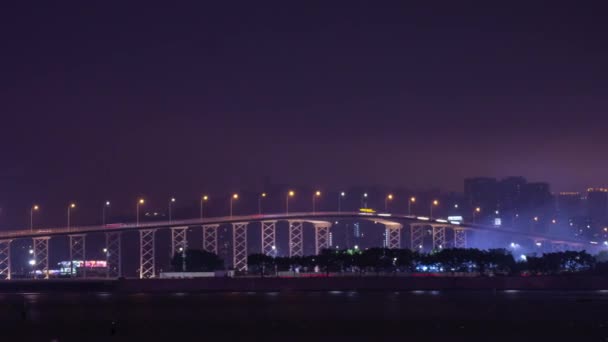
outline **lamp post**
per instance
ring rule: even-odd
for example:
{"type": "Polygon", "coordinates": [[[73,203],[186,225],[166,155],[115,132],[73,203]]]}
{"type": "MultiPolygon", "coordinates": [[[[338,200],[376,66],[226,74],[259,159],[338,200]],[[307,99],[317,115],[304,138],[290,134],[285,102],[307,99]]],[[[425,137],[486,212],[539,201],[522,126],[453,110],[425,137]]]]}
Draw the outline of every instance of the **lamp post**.
{"type": "Polygon", "coordinates": [[[265,192],[263,193],[261,193],[258,199],[258,214],[262,215],[262,198],[264,198],[268,195],[265,192]]]}
{"type": "Polygon", "coordinates": [[[321,192],[319,191],[317,191],[313,194],[312,199],[312,209],[314,215],[315,211],[316,198],[321,196],[321,192]]]}
{"type": "Polygon", "coordinates": [[[37,205],[33,205],[30,210],[30,231],[33,232],[33,217],[34,211],[38,211],[39,210],[39,206],[37,205]]]}
{"type": "Polygon", "coordinates": [[[106,201],[103,206],[102,209],[102,226],[105,226],[106,222],[106,208],[110,207],[110,201],[106,201]]]}
{"type": "Polygon", "coordinates": [[[341,212],[341,201],[344,196],[345,198],[345,192],[341,192],[338,197],[338,212],[341,212]]]}
{"type": "Polygon", "coordinates": [[[368,195],[369,194],[365,193],[362,195],[362,199],[361,199],[363,207],[366,208],[367,208],[367,201],[368,195]]]}
{"type": "Polygon", "coordinates": [[[204,216],[203,208],[204,204],[204,202],[208,201],[209,197],[207,195],[203,195],[200,200],[200,219],[202,220],[204,216]]]}
{"type": "Polygon", "coordinates": [[[430,219],[432,219],[433,215],[433,208],[434,206],[438,206],[439,205],[439,201],[437,200],[433,200],[430,207],[430,219]]]}
{"type": "Polygon", "coordinates": [[[481,212],[481,208],[480,207],[476,207],[473,212],[473,223],[477,222],[476,221],[476,216],[481,212]]]}
{"type": "Polygon", "coordinates": [[[173,197],[171,197],[168,203],[168,212],[169,222],[172,222],[172,204],[175,203],[176,199],[173,197]]]}
{"type": "Polygon", "coordinates": [[[141,198],[137,201],[136,208],[136,225],[139,226],[139,207],[145,203],[145,200],[142,198],[141,198]]]}
{"type": "Polygon", "coordinates": [[[295,192],[293,190],[289,190],[286,196],[286,214],[290,213],[289,212],[289,198],[295,196],[295,192]]]}
{"type": "Polygon", "coordinates": [[[391,195],[390,193],[385,199],[385,212],[388,212],[388,202],[391,201],[392,201],[393,197],[392,193],[391,195]]]}
{"type": "Polygon", "coordinates": [[[408,202],[408,215],[409,215],[413,214],[411,212],[411,205],[416,202],[416,198],[412,196],[412,198],[411,196],[408,202]]]}
{"type": "Polygon", "coordinates": [[[237,200],[239,196],[235,192],[230,198],[230,218],[232,218],[233,214],[233,200],[237,200]]]}
{"type": "Polygon", "coordinates": [[[70,203],[67,209],[67,224],[68,232],[70,229],[70,224],[71,214],[71,210],[75,208],[76,206],[76,204],[74,203],[70,203]]]}

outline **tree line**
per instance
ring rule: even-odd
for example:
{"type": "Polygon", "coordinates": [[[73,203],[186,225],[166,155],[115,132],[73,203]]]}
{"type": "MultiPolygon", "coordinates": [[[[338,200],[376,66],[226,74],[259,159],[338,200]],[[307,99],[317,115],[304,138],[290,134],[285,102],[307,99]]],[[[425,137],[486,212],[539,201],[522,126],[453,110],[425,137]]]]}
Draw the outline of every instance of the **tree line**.
{"type": "MultiPolygon", "coordinates": [[[[290,271],[297,272],[322,272],[327,274],[338,272],[359,274],[368,273],[415,273],[422,272],[445,273],[469,273],[481,275],[528,275],[582,273],[608,274],[608,252],[602,252],[593,256],[584,251],[569,251],[532,255],[516,259],[510,251],[505,249],[492,249],[486,250],[453,248],[424,253],[407,249],[370,248],[365,250],[355,249],[325,249],[318,255],[286,257],[274,257],[262,254],[252,254],[248,256],[248,273],[264,275],[290,271]]],[[[175,253],[171,263],[174,271],[182,271],[197,272],[220,270],[224,268],[224,263],[217,255],[205,251],[189,249],[184,253],[186,257],[184,264],[182,253],[175,253]]]]}

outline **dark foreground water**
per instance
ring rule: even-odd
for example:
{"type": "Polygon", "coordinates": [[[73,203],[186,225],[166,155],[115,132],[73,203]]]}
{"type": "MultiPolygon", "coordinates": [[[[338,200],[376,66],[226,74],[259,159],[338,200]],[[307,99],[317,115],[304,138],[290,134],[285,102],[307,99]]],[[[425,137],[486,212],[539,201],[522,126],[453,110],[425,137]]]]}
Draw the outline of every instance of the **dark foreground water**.
{"type": "Polygon", "coordinates": [[[0,341],[209,341],[222,338],[226,341],[258,340],[305,341],[379,340],[420,341],[608,341],[608,292],[519,292],[515,291],[497,292],[454,292],[416,291],[412,292],[319,292],[277,293],[147,294],[120,295],[104,293],[0,294],[0,341]]]}

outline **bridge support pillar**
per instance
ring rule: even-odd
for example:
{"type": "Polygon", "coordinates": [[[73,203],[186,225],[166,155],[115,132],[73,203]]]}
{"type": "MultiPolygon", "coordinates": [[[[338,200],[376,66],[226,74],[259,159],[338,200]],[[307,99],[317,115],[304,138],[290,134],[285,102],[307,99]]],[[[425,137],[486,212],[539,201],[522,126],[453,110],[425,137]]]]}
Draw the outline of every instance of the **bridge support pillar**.
{"type": "Polygon", "coordinates": [[[203,250],[218,255],[218,239],[217,230],[220,225],[215,224],[211,225],[202,225],[203,235],[203,250]]]}
{"type": "Polygon", "coordinates": [[[155,277],[155,229],[148,229],[144,230],[140,230],[140,264],[139,275],[140,279],[153,278],[155,277]]]}
{"type": "Polygon", "coordinates": [[[461,228],[454,228],[454,248],[467,248],[466,230],[461,228]]]}
{"type": "Polygon", "coordinates": [[[299,221],[289,221],[289,257],[298,256],[303,256],[303,223],[299,221]]]}
{"type": "Polygon", "coordinates": [[[233,223],[233,266],[235,271],[239,272],[243,272],[247,270],[247,230],[248,222],[240,223],[233,223]]]}
{"type": "Polygon", "coordinates": [[[392,249],[397,249],[401,248],[401,233],[402,225],[386,225],[385,231],[386,235],[387,248],[392,249]]]}
{"type": "Polygon", "coordinates": [[[276,248],[276,221],[262,221],[261,224],[262,248],[261,250],[263,255],[274,255],[276,248]]]}
{"type": "Polygon", "coordinates": [[[121,259],[121,232],[120,231],[116,232],[105,232],[106,244],[106,278],[117,278],[122,276],[121,259]]]}
{"type": "Polygon", "coordinates": [[[0,280],[11,280],[11,253],[10,247],[12,240],[0,240],[0,280]]]}
{"type": "Polygon", "coordinates": [[[433,237],[433,250],[445,248],[446,246],[446,228],[442,226],[434,226],[432,227],[433,237]]]}
{"type": "Polygon", "coordinates": [[[75,268],[74,261],[77,260],[82,260],[82,277],[86,278],[86,267],[85,263],[86,259],[86,234],[77,234],[75,235],[69,235],[70,245],[70,271],[72,277],[78,277],[77,269],[75,268]]]}
{"type": "Polygon", "coordinates": [[[412,224],[410,227],[410,249],[413,251],[417,251],[415,250],[421,251],[423,247],[424,237],[424,226],[422,225],[416,225],[412,224]]]}
{"type": "Polygon", "coordinates": [[[315,255],[319,255],[322,250],[329,248],[329,234],[331,225],[330,223],[322,224],[317,223],[315,226],[315,255]]]}
{"type": "MultiPolygon", "coordinates": [[[[48,243],[51,237],[34,237],[33,240],[33,250],[34,266],[33,271],[39,270],[43,273],[44,279],[49,279],[49,272],[48,255],[49,257],[48,243]]],[[[34,272],[34,278],[36,278],[36,274],[34,272]]]]}
{"type": "Polygon", "coordinates": [[[171,248],[172,246],[171,253],[171,258],[173,258],[176,253],[180,252],[181,247],[181,251],[185,251],[187,247],[187,235],[188,227],[172,227],[171,230],[171,248]]]}

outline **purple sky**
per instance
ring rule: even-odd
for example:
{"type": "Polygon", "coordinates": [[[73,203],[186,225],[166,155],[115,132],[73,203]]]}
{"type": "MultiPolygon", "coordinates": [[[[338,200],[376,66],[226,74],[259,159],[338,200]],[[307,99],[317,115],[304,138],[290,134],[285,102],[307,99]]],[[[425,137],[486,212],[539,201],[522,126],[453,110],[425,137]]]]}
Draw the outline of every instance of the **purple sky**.
{"type": "Polygon", "coordinates": [[[194,196],[204,190],[222,192],[259,187],[264,175],[276,182],[336,188],[354,184],[383,184],[419,188],[440,187],[446,190],[462,190],[463,177],[523,175],[531,180],[548,180],[555,190],[581,190],[589,186],[608,185],[606,149],[608,57],[607,24],[601,8],[561,6],[555,1],[518,6],[508,1],[502,6],[487,1],[465,6],[448,1],[416,6],[398,2],[344,1],[328,6],[328,1],[200,2],[169,8],[146,2],[114,6],[109,3],[35,6],[0,4],[0,150],[0,200],[6,208],[28,208],[32,201],[61,202],[74,199],[93,202],[115,197],[127,201],[141,194],[194,196]]]}

